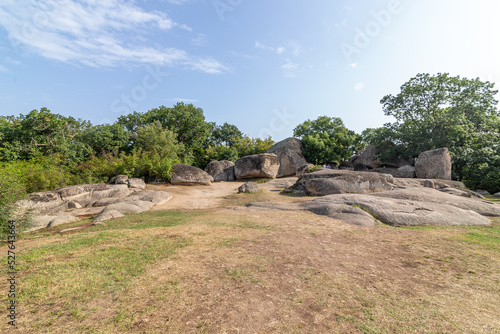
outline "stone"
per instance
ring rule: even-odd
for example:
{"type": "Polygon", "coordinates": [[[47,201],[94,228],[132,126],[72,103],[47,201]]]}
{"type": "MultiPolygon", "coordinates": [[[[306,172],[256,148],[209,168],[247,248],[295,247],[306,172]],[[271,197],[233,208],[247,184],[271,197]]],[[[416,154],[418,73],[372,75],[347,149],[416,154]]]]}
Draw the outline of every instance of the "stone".
{"type": "Polygon", "coordinates": [[[305,159],[302,154],[304,147],[301,141],[296,138],[290,137],[275,144],[268,149],[265,153],[272,153],[277,155],[280,165],[278,170],[277,177],[295,176],[301,167],[309,165],[305,159]]]}
{"type": "Polygon", "coordinates": [[[309,163],[303,166],[298,168],[295,176],[300,177],[307,173],[308,170],[314,166],[313,164],[309,163]]]}
{"type": "Polygon", "coordinates": [[[255,193],[259,191],[260,191],[260,189],[258,185],[254,182],[246,182],[238,188],[238,192],[243,193],[255,193]]]}
{"type": "Polygon", "coordinates": [[[95,225],[99,223],[113,219],[118,218],[124,217],[124,216],[121,212],[117,210],[110,209],[108,210],[104,210],[92,221],[94,224],[95,225]]]}
{"type": "Polygon", "coordinates": [[[203,170],[196,167],[178,163],[174,164],[171,177],[171,183],[174,185],[181,185],[185,186],[198,185],[210,185],[214,181],[213,177],[203,170]]]}
{"type": "Polygon", "coordinates": [[[479,194],[484,196],[485,195],[489,196],[490,194],[491,196],[490,192],[489,192],[486,190],[476,190],[475,192],[479,194]]]}
{"type": "Polygon", "coordinates": [[[351,161],[351,162],[354,166],[355,171],[356,170],[364,170],[377,168],[383,165],[380,161],[378,161],[374,160],[374,159],[376,152],[376,147],[372,145],[368,145],[362,153],[354,157],[351,161]]]}
{"type": "Polygon", "coordinates": [[[496,193],[492,196],[496,197],[500,197],[500,192],[496,193]]]}
{"type": "Polygon", "coordinates": [[[473,211],[484,216],[500,216],[500,205],[494,203],[486,200],[474,197],[466,197],[461,195],[446,193],[441,190],[436,190],[428,188],[410,188],[406,189],[399,189],[387,192],[372,194],[370,196],[415,201],[427,203],[441,204],[469,211],[473,211]]]}
{"type": "Polygon", "coordinates": [[[72,228],[64,229],[58,232],[62,234],[65,233],[72,232],[80,230],[82,230],[85,228],[81,227],[74,227],[72,228]]]}
{"type": "Polygon", "coordinates": [[[321,196],[333,194],[352,193],[367,193],[392,190],[394,188],[392,175],[364,172],[359,172],[340,170],[323,169],[321,168],[312,173],[304,174],[297,182],[295,186],[295,190],[300,191],[305,191],[312,195],[321,196]]]}
{"type": "Polygon", "coordinates": [[[137,178],[131,178],[127,180],[127,184],[129,188],[144,189],[146,188],[146,184],[143,179],[137,178]]]}
{"type": "Polygon", "coordinates": [[[173,195],[167,192],[163,191],[154,191],[154,192],[147,194],[143,197],[140,199],[143,201],[150,202],[154,204],[155,205],[160,205],[167,202],[168,201],[173,197],[173,195]]]}
{"type": "Polygon", "coordinates": [[[451,157],[448,148],[441,148],[439,149],[422,152],[418,157],[415,163],[415,170],[417,178],[425,178],[436,179],[451,180],[451,172],[452,168],[451,157]]]}
{"type": "Polygon", "coordinates": [[[82,205],[79,203],[74,201],[70,201],[69,203],[68,201],[68,209],[78,209],[82,208],[82,205]]]}
{"type": "Polygon", "coordinates": [[[246,156],[236,161],[234,168],[235,168],[235,176],[237,180],[245,179],[250,178],[276,178],[280,166],[278,158],[276,154],[268,153],[246,156]]]}
{"type": "Polygon", "coordinates": [[[214,178],[214,182],[227,181],[235,181],[234,168],[234,162],[226,160],[221,161],[212,161],[205,167],[205,171],[214,178]]]}
{"type": "Polygon", "coordinates": [[[434,181],[430,180],[425,180],[423,184],[423,187],[434,189],[435,189],[435,185],[434,181]]]}
{"type": "Polygon", "coordinates": [[[72,215],[61,215],[51,220],[47,225],[47,227],[51,227],[63,224],[68,223],[79,221],[80,220],[76,217],[72,215]]]}
{"type": "Polygon", "coordinates": [[[128,176],[126,175],[118,175],[110,179],[107,183],[110,184],[127,184],[128,176]]]}

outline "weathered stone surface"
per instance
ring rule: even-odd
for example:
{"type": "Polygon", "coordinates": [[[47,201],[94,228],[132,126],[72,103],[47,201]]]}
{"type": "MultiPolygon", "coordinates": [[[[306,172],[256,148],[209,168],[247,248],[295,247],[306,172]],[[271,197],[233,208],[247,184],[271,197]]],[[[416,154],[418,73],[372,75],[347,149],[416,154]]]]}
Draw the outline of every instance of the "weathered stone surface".
{"type": "Polygon", "coordinates": [[[118,218],[124,217],[124,216],[120,211],[111,209],[109,210],[105,210],[98,215],[93,221],[94,224],[99,223],[113,219],[118,218]]]}
{"type": "Polygon", "coordinates": [[[110,205],[118,202],[122,200],[123,199],[119,198],[112,197],[110,198],[103,198],[96,201],[92,202],[87,205],[89,207],[100,207],[110,205]]]}
{"type": "Polygon", "coordinates": [[[140,199],[143,201],[150,202],[154,204],[155,205],[159,205],[164,203],[168,201],[173,197],[170,193],[163,191],[154,191],[154,192],[147,194],[143,197],[140,199]]]}
{"type": "Polygon", "coordinates": [[[424,187],[427,188],[435,189],[435,183],[431,180],[425,180],[423,184],[424,187]]]}
{"type": "Polygon", "coordinates": [[[396,178],[414,178],[415,176],[415,168],[412,166],[407,165],[399,168],[387,167],[379,167],[369,171],[371,172],[375,172],[385,174],[389,174],[396,178]]]}
{"type": "Polygon", "coordinates": [[[313,164],[309,163],[308,164],[298,168],[295,176],[300,177],[307,173],[308,170],[314,166],[313,164]]]}
{"type": "Polygon", "coordinates": [[[266,151],[266,153],[272,153],[277,155],[280,165],[278,171],[277,177],[295,176],[300,169],[308,164],[302,154],[303,149],[303,145],[301,141],[296,138],[291,137],[286,139],[275,144],[266,151]]]}
{"type": "Polygon", "coordinates": [[[445,188],[439,189],[439,191],[450,194],[469,198],[473,197],[482,199],[485,198],[481,195],[473,191],[466,189],[457,189],[449,187],[445,188]]]}
{"type": "MultiPolygon", "coordinates": [[[[383,197],[378,194],[361,195],[355,194],[331,195],[313,200],[312,202],[320,203],[353,205],[358,206],[370,213],[383,223],[396,226],[446,225],[486,225],[491,224],[490,220],[476,212],[466,209],[444,203],[428,202],[387,197],[383,197]]],[[[393,192],[387,192],[383,194],[389,194],[393,192]]],[[[457,198],[457,196],[449,195],[457,198]]]]}
{"type": "Polygon", "coordinates": [[[74,222],[79,220],[78,218],[72,215],[61,215],[51,220],[47,225],[47,227],[51,227],[63,224],[68,223],[74,222]]]}
{"type": "Polygon", "coordinates": [[[82,208],[82,205],[79,203],[74,201],[70,201],[69,203],[68,201],[68,209],[78,209],[82,208]]]}
{"type": "Polygon", "coordinates": [[[499,197],[500,197],[500,192],[496,193],[492,196],[499,197]]]}
{"type": "Polygon", "coordinates": [[[74,227],[72,228],[64,229],[58,232],[62,234],[66,233],[73,232],[85,229],[82,227],[74,227]]]}
{"type": "Polygon", "coordinates": [[[303,175],[296,183],[296,190],[301,191],[306,191],[311,194],[320,196],[332,194],[353,193],[366,193],[383,191],[387,191],[394,188],[392,175],[364,172],[357,172],[340,170],[322,169],[318,169],[317,171],[303,175]]]}
{"type": "Polygon", "coordinates": [[[486,190],[476,190],[475,192],[479,194],[484,196],[485,195],[492,195],[486,190]]]}
{"type": "Polygon", "coordinates": [[[352,159],[351,162],[354,166],[355,170],[360,170],[373,169],[381,166],[383,164],[379,161],[374,160],[374,159],[376,152],[376,147],[372,145],[368,145],[362,153],[352,159]]]}
{"type": "Polygon", "coordinates": [[[411,188],[407,189],[402,189],[381,193],[371,194],[371,196],[406,200],[447,205],[465,210],[472,211],[485,216],[500,216],[500,205],[493,203],[489,201],[473,197],[469,198],[460,195],[450,194],[440,191],[428,188],[411,188]]]}
{"type": "Polygon", "coordinates": [[[447,148],[441,148],[439,149],[423,152],[420,154],[415,163],[415,170],[417,178],[427,178],[436,179],[451,180],[451,171],[452,167],[451,158],[450,154],[447,148]]]}
{"type": "Polygon", "coordinates": [[[206,166],[205,171],[214,178],[214,182],[227,181],[235,181],[234,168],[234,162],[226,160],[221,161],[212,161],[206,166]]]}
{"type": "Polygon", "coordinates": [[[127,180],[127,184],[129,188],[144,189],[146,188],[146,184],[143,179],[137,178],[131,178],[127,180]]]}
{"type": "Polygon", "coordinates": [[[31,218],[31,225],[30,229],[27,230],[28,232],[31,231],[47,227],[47,226],[52,220],[57,218],[57,216],[50,215],[40,215],[31,218]]]}
{"type": "Polygon", "coordinates": [[[127,184],[128,176],[126,175],[118,175],[110,179],[107,183],[110,184],[127,184]]]}
{"type": "Polygon", "coordinates": [[[254,182],[246,182],[238,188],[238,191],[241,193],[255,193],[259,191],[260,189],[258,185],[254,182]]]}
{"type": "Polygon", "coordinates": [[[171,183],[175,185],[182,185],[186,186],[195,185],[210,185],[214,181],[213,177],[204,171],[196,167],[191,166],[184,164],[176,163],[178,164],[174,164],[171,177],[171,183]]]}
{"type": "Polygon", "coordinates": [[[137,202],[121,202],[109,205],[100,213],[106,212],[111,210],[115,210],[123,214],[124,213],[139,213],[145,211],[146,209],[138,205],[139,201],[137,202]]]}
{"type": "Polygon", "coordinates": [[[235,168],[235,176],[237,180],[249,178],[274,178],[277,176],[280,164],[277,155],[269,153],[263,153],[265,154],[252,155],[244,157],[236,161],[234,168],[235,168]]]}
{"type": "Polygon", "coordinates": [[[398,178],[394,178],[394,185],[400,188],[413,188],[424,187],[424,182],[428,181],[433,183],[436,189],[450,188],[461,189],[465,189],[466,187],[462,182],[449,180],[425,179],[412,179],[398,178]]]}

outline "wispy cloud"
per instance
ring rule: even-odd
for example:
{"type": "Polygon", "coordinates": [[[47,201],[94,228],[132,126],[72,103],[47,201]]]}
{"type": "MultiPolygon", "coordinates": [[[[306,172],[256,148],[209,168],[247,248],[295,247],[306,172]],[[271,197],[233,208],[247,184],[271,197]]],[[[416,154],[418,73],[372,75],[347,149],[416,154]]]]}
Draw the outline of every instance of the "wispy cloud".
{"type": "Polygon", "coordinates": [[[173,102],[180,102],[191,103],[195,103],[199,101],[200,100],[185,98],[176,97],[178,98],[171,98],[166,101],[173,102]]]}
{"type": "Polygon", "coordinates": [[[262,43],[258,41],[253,45],[258,49],[262,49],[265,50],[270,51],[277,54],[283,54],[285,51],[286,53],[286,48],[282,47],[283,46],[275,47],[267,46],[262,43]]]}
{"type": "MultiPolygon", "coordinates": [[[[2,0],[0,7],[0,23],[6,30],[12,43],[20,46],[25,50],[53,60],[96,67],[114,66],[126,64],[135,64],[176,65],[181,64],[187,67],[209,73],[221,73],[228,69],[216,60],[189,55],[186,51],[173,47],[157,46],[150,36],[162,36],[175,28],[191,31],[190,27],[176,22],[163,12],[157,11],[146,11],[135,5],[135,1],[119,0],[89,0],[82,2],[74,0],[56,0],[44,2],[33,0],[2,0]]],[[[169,2],[181,4],[183,0],[169,2]]]]}
{"type": "Polygon", "coordinates": [[[3,72],[9,72],[9,70],[5,67],[1,65],[0,66],[0,71],[3,72]]]}
{"type": "Polygon", "coordinates": [[[201,47],[206,46],[208,45],[208,41],[205,34],[199,34],[197,37],[192,39],[191,41],[194,46],[201,47]]]}
{"type": "Polygon", "coordinates": [[[299,69],[299,66],[291,61],[291,60],[287,58],[286,61],[286,63],[281,66],[283,73],[285,77],[295,77],[296,73],[299,69]]]}

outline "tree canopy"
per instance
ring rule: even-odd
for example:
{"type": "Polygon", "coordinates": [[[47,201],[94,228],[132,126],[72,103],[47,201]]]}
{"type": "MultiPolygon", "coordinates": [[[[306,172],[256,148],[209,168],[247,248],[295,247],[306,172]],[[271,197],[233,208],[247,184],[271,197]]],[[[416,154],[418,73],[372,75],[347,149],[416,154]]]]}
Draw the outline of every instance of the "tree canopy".
{"type": "Polygon", "coordinates": [[[307,161],[317,163],[332,162],[339,163],[351,157],[356,152],[360,137],[353,131],[346,128],[342,120],[337,117],[320,116],[314,121],[308,120],[294,128],[294,136],[300,138],[304,146],[304,150],[303,154],[307,161]]]}

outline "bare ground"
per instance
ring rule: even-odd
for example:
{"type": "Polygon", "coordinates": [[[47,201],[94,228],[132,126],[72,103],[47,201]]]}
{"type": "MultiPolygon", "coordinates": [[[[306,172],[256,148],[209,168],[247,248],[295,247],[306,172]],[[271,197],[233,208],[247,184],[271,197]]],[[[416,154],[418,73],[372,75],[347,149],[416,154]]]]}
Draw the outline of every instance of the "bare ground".
{"type": "MultiPolygon", "coordinates": [[[[175,198],[157,210],[175,209],[190,210],[197,209],[200,214],[187,225],[127,231],[131,238],[149,234],[163,235],[167,238],[190,238],[193,244],[177,250],[174,256],[157,262],[130,283],[127,289],[117,294],[99,296],[79,305],[84,316],[76,318],[70,314],[53,315],[66,300],[55,300],[53,304],[27,304],[19,306],[18,327],[14,332],[97,333],[409,333],[500,333],[500,259],[496,252],[460,240],[464,228],[454,227],[424,230],[400,229],[379,224],[373,227],[359,227],[308,212],[289,212],[243,208],[239,205],[253,201],[301,201],[313,199],[279,196],[272,184],[267,185],[267,191],[254,195],[234,194],[240,183],[216,183],[210,187],[165,187],[175,198]]],[[[64,242],[65,236],[54,235],[50,237],[17,242],[20,252],[50,243],[64,242]]],[[[6,291],[6,285],[2,282],[0,291],[6,291]]],[[[4,320],[0,328],[7,330],[4,320]]]]}

